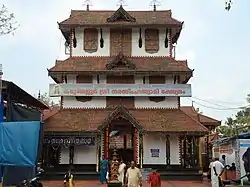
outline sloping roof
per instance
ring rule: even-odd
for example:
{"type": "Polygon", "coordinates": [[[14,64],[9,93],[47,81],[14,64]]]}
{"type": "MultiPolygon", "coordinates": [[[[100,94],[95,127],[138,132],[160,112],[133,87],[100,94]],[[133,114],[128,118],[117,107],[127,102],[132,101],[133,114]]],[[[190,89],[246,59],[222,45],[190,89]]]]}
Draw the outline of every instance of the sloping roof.
{"type": "Polygon", "coordinates": [[[51,107],[51,108],[44,110],[43,111],[43,120],[46,120],[50,117],[54,115],[60,111],[60,107],[51,107]]]}
{"type": "Polygon", "coordinates": [[[217,120],[212,118],[196,112],[194,107],[192,106],[181,106],[181,110],[191,117],[192,117],[204,125],[212,125],[217,126],[221,125],[221,121],[217,120]]]}
{"type": "Polygon", "coordinates": [[[179,26],[183,23],[171,17],[171,10],[149,11],[126,11],[131,17],[135,18],[136,21],[132,22],[124,21],[108,22],[108,18],[109,18],[115,13],[118,11],[95,10],[97,11],[91,10],[87,11],[83,10],[72,10],[69,18],[59,23],[59,26],[67,26],[71,25],[76,26],[85,26],[92,25],[90,26],[101,25],[122,25],[124,26],[129,25],[133,26],[134,25],[168,25],[179,26]]]}
{"type": "Polygon", "coordinates": [[[8,94],[4,94],[5,100],[7,100],[9,99],[13,101],[14,102],[26,105],[33,107],[35,107],[43,110],[44,109],[48,109],[49,107],[45,104],[36,98],[31,95],[14,83],[10,81],[4,80],[2,80],[2,91],[7,93],[8,94]],[[10,98],[7,98],[8,97],[10,98]]]}
{"type": "MultiPolygon", "coordinates": [[[[65,60],[61,61],[62,60],[57,60],[55,66],[50,69],[49,68],[49,72],[73,72],[96,71],[111,71],[106,69],[107,64],[111,63],[113,61],[114,57],[108,57],[104,56],[102,57],[71,57],[65,60]]],[[[192,72],[192,70],[188,67],[187,62],[187,61],[176,60],[170,57],[127,57],[128,60],[135,65],[136,69],[127,69],[127,71],[159,71],[180,72],[192,72]]]]}
{"type": "MultiPolygon", "coordinates": [[[[182,111],[178,109],[172,109],[174,110],[166,109],[133,109],[128,111],[129,113],[138,123],[145,131],[158,132],[196,132],[205,133],[209,130],[200,123],[194,119],[190,117],[182,111]]],[[[110,115],[114,110],[110,109],[91,109],[67,110],[65,109],[60,111],[46,120],[45,121],[45,131],[95,131],[108,119],[110,115]]]]}

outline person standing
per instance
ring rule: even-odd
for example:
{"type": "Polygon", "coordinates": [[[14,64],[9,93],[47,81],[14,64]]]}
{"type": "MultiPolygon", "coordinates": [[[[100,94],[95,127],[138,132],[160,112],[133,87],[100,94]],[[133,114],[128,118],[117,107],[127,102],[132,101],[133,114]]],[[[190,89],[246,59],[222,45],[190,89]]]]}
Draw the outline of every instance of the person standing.
{"type": "Polygon", "coordinates": [[[73,174],[71,173],[71,169],[69,169],[68,172],[67,171],[64,177],[64,186],[67,187],[74,187],[73,178],[73,174]]]}
{"type": "Polygon", "coordinates": [[[220,177],[224,170],[224,166],[223,165],[219,160],[219,158],[215,158],[213,164],[212,163],[211,174],[211,181],[212,187],[222,187],[223,185],[220,177]]]}
{"type": "Polygon", "coordinates": [[[118,171],[119,174],[118,179],[121,183],[122,181],[122,185],[124,185],[124,179],[126,164],[122,161],[124,160],[121,160],[118,171]]]}
{"type": "Polygon", "coordinates": [[[135,162],[133,161],[131,161],[131,167],[127,170],[126,175],[126,183],[124,183],[128,186],[126,187],[137,187],[142,186],[142,175],[140,170],[136,167],[135,166],[135,162]]]}
{"type": "Polygon", "coordinates": [[[106,160],[104,156],[103,156],[101,161],[100,164],[100,181],[103,185],[104,182],[107,183],[107,175],[109,168],[109,163],[107,158],[106,160]]]}
{"type": "Polygon", "coordinates": [[[152,175],[151,173],[148,177],[148,183],[152,184],[151,185],[151,187],[161,187],[161,180],[160,175],[161,174],[157,173],[157,170],[153,170],[152,175]]]}
{"type": "Polygon", "coordinates": [[[208,172],[207,176],[208,180],[211,180],[211,171],[213,168],[213,161],[215,160],[211,159],[209,166],[208,172]]]}

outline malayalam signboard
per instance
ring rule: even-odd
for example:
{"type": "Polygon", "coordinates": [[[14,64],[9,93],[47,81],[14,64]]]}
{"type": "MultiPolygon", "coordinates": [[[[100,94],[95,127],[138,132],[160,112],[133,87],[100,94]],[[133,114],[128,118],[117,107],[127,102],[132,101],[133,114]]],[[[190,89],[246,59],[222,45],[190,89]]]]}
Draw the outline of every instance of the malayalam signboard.
{"type": "Polygon", "coordinates": [[[128,96],[172,96],[191,97],[191,84],[50,84],[49,87],[49,97],[70,96],[123,96],[121,97],[128,96]]]}

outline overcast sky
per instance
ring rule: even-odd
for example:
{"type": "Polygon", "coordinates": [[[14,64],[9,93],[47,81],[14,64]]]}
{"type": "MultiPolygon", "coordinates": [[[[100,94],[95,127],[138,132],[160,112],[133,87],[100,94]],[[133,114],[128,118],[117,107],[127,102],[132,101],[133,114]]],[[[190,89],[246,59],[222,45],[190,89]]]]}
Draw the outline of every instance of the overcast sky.
{"type": "MultiPolygon", "coordinates": [[[[235,0],[231,12],[224,11],[225,0],[211,0],[207,1],[201,0],[162,0],[158,9],[172,9],[173,17],[185,22],[184,28],[179,39],[177,47],[177,59],[187,59],[189,63],[190,68],[195,69],[194,76],[191,80],[193,96],[195,98],[187,99],[182,99],[182,105],[191,105],[191,100],[195,100],[194,106],[199,108],[206,114],[221,120],[222,120],[238,111],[236,110],[217,110],[217,108],[227,109],[246,105],[245,97],[250,91],[250,62],[249,58],[250,46],[250,0],[235,0]],[[198,98],[202,100],[194,99],[198,98]]],[[[65,58],[63,45],[64,40],[58,28],[57,21],[62,21],[68,17],[71,9],[85,9],[84,0],[45,0],[41,1],[27,0],[0,0],[15,14],[20,26],[13,37],[12,35],[1,36],[0,48],[1,60],[4,70],[4,78],[12,81],[33,95],[38,93],[39,89],[42,92],[48,92],[48,84],[54,82],[47,76],[47,69],[53,66],[56,59],[61,59],[65,58]]],[[[151,0],[126,0],[124,8],[128,10],[137,10],[141,9],[146,10],[153,9],[149,6],[151,0]]],[[[118,1],[110,0],[92,0],[90,9],[117,9],[118,1]]]]}

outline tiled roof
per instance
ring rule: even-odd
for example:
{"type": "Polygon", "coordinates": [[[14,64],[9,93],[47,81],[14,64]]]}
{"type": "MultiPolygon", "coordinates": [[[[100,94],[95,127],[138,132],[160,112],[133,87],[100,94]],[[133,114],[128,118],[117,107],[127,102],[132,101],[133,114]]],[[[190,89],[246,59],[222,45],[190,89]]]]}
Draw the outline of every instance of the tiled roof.
{"type": "Polygon", "coordinates": [[[72,10],[69,18],[65,20],[60,23],[60,27],[61,26],[67,25],[65,26],[72,25],[78,26],[91,25],[93,26],[98,25],[124,25],[122,26],[131,25],[175,25],[180,26],[181,22],[171,17],[171,10],[149,11],[126,11],[129,15],[135,18],[136,20],[135,22],[121,21],[111,22],[107,22],[107,18],[111,17],[116,11],[104,11],[100,10],[96,11],[92,10],[88,11],[82,10],[72,10]]]}
{"type": "Polygon", "coordinates": [[[210,125],[219,126],[221,123],[221,121],[217,120],[212,118],[196,112],[194,108],[195,107],[189,106],[181,106],[181,110],[191,117],[203,124],[206,125],[210,125]]]}
{"type": "Polygon", "coordinates": [[[52,107],[49,109],[43,110],[43,120],[45,120],[59,112],[60,108],[58,107],[52,107]]]}
{"type": "MultiPolygon", "coordinates": [[[[67,72],[94,71],[107,71],[106,66],[108,64],[112,62],[114,58],[115,57],[71,57],[67,59],[62,61],[61,60],[57,60],[55,66],[48,71],[53,72],[67,72]]],[[[133,70],[128,69],[128,71],[160,71],[179,72],[181,71],[186,72],[190,72],[192,71],[188,66],[186,61],[175,60],[175,59],[168,57],[126,57],[131,63],[135,64],[136,68],[133,70]]]]}
{"type": "MultiPolygon", "coordinates": [[[[166,109],[133,109],[127,111],[138,123],[144,131],[161,132],[198,132],[205,133],[209,130],[200,123],[194,119],[190,117],[182,111],[177,109],[172,110],[166,109]]],[[[110,114],[112,114],[114,110],[108,109],[66,109],[60,111],[56,114],[45,120],[45,131],[95,131],[104,123],[106,119],[110,118],[110,114]]]]}

